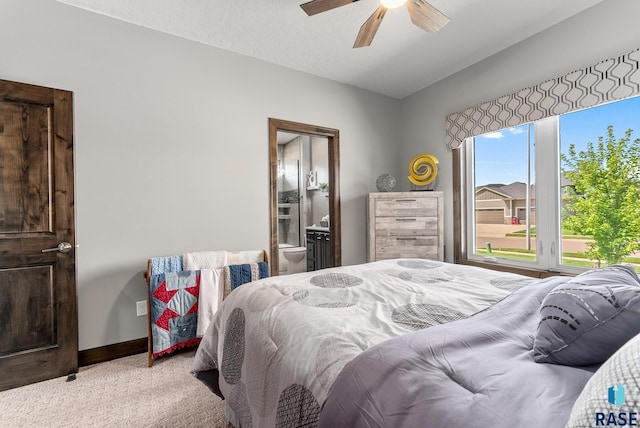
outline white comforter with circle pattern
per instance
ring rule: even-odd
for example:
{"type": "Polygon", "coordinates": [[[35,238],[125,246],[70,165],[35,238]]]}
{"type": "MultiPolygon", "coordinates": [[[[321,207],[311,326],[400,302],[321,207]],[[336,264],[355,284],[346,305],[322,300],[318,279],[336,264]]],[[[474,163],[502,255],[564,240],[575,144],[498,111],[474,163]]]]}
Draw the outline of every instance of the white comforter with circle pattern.
{"type": "Polygon", "coordinates": [[[228,418],[237,427],[316,426],[322,405],[333,381],[347,362],[364,350],[387,339],[431,326],[465,318],[492,305],[532,279],[523,276],[468,266],[443,263],[419,259],[397,259],[268,278],[243,285],[232,292],[224,302],[202,340],[191,371],[214,392],[226,399],[228,418]]]}

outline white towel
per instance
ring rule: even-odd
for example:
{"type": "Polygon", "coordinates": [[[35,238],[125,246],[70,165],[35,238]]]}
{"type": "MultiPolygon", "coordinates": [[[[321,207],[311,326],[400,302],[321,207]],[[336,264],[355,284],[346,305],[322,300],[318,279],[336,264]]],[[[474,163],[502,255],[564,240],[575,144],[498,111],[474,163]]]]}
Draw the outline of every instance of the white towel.
{"type": "Polygon", "coordinates": [[[201,269],[200,286],[198,302],[197,324],[196,335],[199,337],[203,336],[217,311],[222,300],[222,295],[224,288],[224,284],[223,267],[216,269],[201,269]]]}
{"type": "Polygon", "coordinates": [[[227,265],[227,251],[205,251],[203,252],[184,253],[183,258],[183,270],[212,269],[220,268],[227,265]]]}

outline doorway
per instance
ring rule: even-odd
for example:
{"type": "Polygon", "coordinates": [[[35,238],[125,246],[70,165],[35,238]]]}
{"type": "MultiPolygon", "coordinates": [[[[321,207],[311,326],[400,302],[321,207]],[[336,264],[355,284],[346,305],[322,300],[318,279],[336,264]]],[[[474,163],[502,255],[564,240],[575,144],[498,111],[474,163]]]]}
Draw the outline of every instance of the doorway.
{"type": "Polygon", "coordinates": [[[72,92],[0,80],[0,255],[0,317],[2,321],[2,332],[0,336],[0,391],[74,373],[78,368],[78,336],[75,253],[73,138],[73,108],[72,92]]]}
{"type": "MultiPolygon", "coordinates": [[[[335,129],[270,118],[269,123],[270,201],[270,261],[271,275],[278,275],[280,271],[280,237],[285,228],[285,222],[287,215],[282,210],[293,209],[289,201],[300,201],[300,191],[290,199],[283,190],[281,177],[284,173],[284,157],[279,157],[279,152],[283,150],[282,145],[282,136],[296,138],[306,139],[312,148],[306,152],[310,153],[316,147],[323,147],[326,159],[325,175],[317,175],[317,168],[306,170],[298,166],[296,175],[299,189],[304,189],[306,196],[321,198],[322,202],[328,205],[327,230],[326,235],[331,237],[325,246],[327,254],[322,257],[325,266],[341,266],[341,222],[339,176],[339,131],[335,129]],[[322,179],[326,178],[326,182],[319,182],[318,177],[322,179]],[[279,145],[279,134],[281,137],[279,145]]],[[[304,240],[299,225],[297,231],[299,246],[307,245],[309,237],[306,233],[304,240]]],[[[314,213],[303,213],[298,215],[307,218],[314,218],[314,213]]],[[[316,216],[319,224],[323,217],[316,216]]],[[[308,261],[315,258],[307,256],[308,261]]],[[[305,162],[303,154],[301,161],[305,162]]],[[[301,211],[298,204],[297,211],[301,211]]]]}

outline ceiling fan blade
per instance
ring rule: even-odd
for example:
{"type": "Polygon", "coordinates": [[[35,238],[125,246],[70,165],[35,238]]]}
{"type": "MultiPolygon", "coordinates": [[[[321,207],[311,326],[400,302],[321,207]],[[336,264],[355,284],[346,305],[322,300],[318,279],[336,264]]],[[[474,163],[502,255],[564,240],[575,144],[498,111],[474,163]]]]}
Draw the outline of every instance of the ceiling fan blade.
{"type": "Polygon", "coordinates": [[[320,13],[343,6],[347,5],[353,2],[360,1],[358,0],[312,0],[299,6],[308,14],[306,15],[311,16],[320,13]]]}
{"type": "Polygon", "coordinates": [[[406,4],[412,21],[415,25],[430,33],[434,33],[441,29],[445,25],[449,22],[449,19],[443,14],[424,0],[409,0],[406,4]]]}
{"type": "Polygon", "coordinates": [[[381,5],[376,10],[365,22],[361,27],[358,34],[353,47],[354,48],[366,47],[370,45],[381,23],[383,18],[386,13],[387,9],[386,7],[381,5]]]}

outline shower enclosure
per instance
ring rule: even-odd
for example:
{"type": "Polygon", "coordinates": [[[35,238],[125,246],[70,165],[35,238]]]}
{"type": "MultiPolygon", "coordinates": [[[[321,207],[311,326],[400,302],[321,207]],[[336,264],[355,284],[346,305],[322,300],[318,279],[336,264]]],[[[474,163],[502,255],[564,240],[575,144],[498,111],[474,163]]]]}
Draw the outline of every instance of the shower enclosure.
{"type": "Polygon", "coordinates": [[[299,135],[291,140],[279,145],[278,150],[278,235],[280,248],[305,246],[305,232],[304,228],[307,222],[309,208],[305,196],[306,180],[310,167],[309,136],[299,135]]]}

